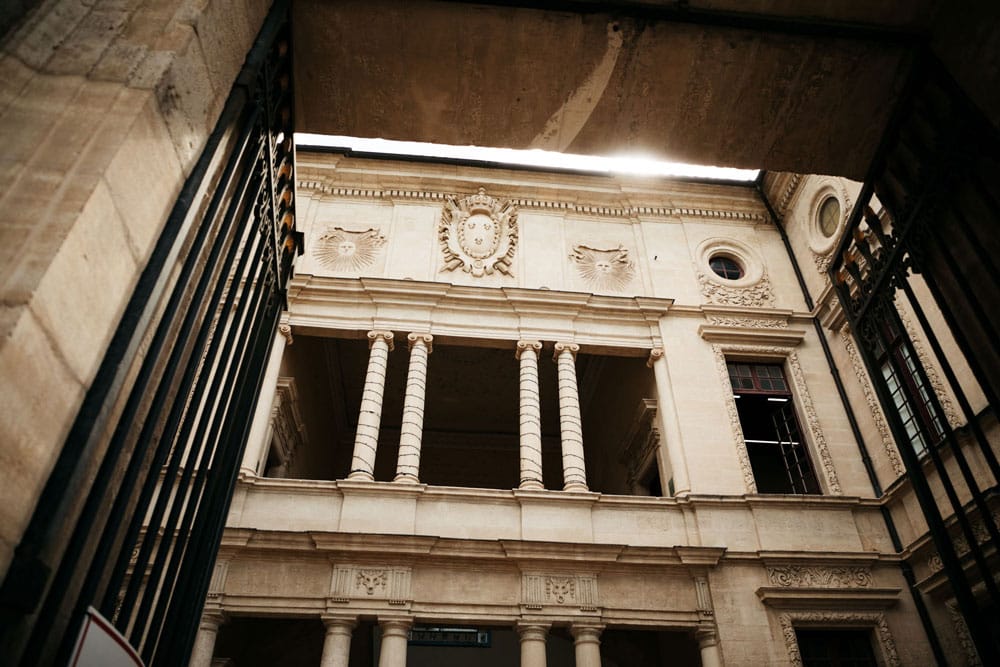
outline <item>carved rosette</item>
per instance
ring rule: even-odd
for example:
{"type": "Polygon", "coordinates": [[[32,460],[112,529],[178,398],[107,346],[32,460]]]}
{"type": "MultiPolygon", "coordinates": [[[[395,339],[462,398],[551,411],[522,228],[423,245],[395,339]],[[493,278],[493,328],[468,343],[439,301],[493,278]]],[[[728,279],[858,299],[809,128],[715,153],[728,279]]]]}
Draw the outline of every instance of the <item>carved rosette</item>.
{"type": "Polygon", "coordinates": [[[883,614],[876,612],[801,611],[780,614],[779,620],[791,667],[802,667],[803,663],[799,649],[795,630],[795,626],[865,626],[872,627],[881,651],[882,663],[888,667],[897,667],[901,665],[896,646],[883,614]]]}
{"type": "Polygon", "coordinates": [[[374,263],[378,252],[386,243],[385,237],[377,227],[359,231],[350,230],[337,226],[331,226],[315,241],[313,254],[320,264],[336,271],[352,272],[357,271],[374,263]]]}
{"type": "Polygon", "coordinates": [[[511,269],[518,239],[517,209],[513,202],[503,203],[485,194],[485,188],[480,188],[477,194],[458,199],[449,197],[443,209],[438,228],[438,236],[444,260],[443,272],[459,269],[476,277],[491,275],[496,272],[509,276],[513,276],[511,269]]]}
{"type": "Polygon", "coordinates": [[[697,276],[702,294],[707,302],[719,305],[725,305],[762,308],[767,307],[772,307],[774,303],[774,295],[772,286],[766,272],[755,284],[744,286],[736,286],[724,285],[710,278],[699,270],[697,276]]]}
{"type": "Polygon", "coordinates": [[[768,578],[771,584],[783,587],[847,588],[867,588],[873,585],[872,575],[868,568],[860,567],[852,567],[806,566],[791,565],[787,566],[776,566],[767,568],[768,578]]]}
{"type": "Polygon", "coordinates": [[[768,357],[783,356],[790,371],[790,379],[800,406],[816,452],[819,456],[819,467],[823,472],[827,483],[828,493],[835,495],[843,494],[825,437],[819,423],[818,417],[804,378],[804,374],[796,353],[791,348],[771,346],[737,345],[713,345],[713,350],[726,406],[732,429],[738,457],[748,493],[757,493],[756,485],[735,401],[732,394],[725,353],[740,353],[768,357]]]}
{"type": "Polygon", "coordinates": [[[574,263],[579,274],[588,285],[595,289],[610,291],[622,291],[634,278],[636,272],[634,262],[630,259],[628,250],[620,243],[616,248],[606,249],[596,248],[584,245],[574,245],[569,257],[574,263]]]}

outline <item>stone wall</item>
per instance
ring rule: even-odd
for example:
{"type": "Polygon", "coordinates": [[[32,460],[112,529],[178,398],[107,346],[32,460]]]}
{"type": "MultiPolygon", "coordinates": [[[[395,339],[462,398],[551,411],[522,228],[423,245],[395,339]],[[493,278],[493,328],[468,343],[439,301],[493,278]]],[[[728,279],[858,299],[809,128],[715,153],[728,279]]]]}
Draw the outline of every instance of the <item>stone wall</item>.
{"type": "Polygon", "coordinates": [[[40,3],[4,40],[0,57],[0,171],[4,185],[0,195],[0,405],[0,574],[5,570],[135,284],[184,181],[200,153],[268,9],[268,0],[50,0],[40,3]]]}

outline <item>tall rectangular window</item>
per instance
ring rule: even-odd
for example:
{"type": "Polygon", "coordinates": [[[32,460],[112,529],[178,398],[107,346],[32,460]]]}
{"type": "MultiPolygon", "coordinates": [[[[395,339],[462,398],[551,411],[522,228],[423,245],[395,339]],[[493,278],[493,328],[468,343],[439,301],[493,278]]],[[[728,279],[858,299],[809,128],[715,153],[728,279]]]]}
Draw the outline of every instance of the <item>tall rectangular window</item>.
{"type": "Polygon", "coordinates": [[[929,392],[934,391],[922,381],[905,336],[893,322],[883,322],[881,328],[882,338],[876,342],[875,351],[876,361],[890,393],[895,409],[903,424],[909,443],[918,456],[926,452],[929,446],[935,445],[943,438],[944,428],[941,417],[932,403],[929,392]]]}
{"type": "Polygon", "coordinates": [[[819,494],[820,490],[797,420],[789,388],[781,364],[729,362],[727,366],[745,441],[758,493],[819,494]]]}

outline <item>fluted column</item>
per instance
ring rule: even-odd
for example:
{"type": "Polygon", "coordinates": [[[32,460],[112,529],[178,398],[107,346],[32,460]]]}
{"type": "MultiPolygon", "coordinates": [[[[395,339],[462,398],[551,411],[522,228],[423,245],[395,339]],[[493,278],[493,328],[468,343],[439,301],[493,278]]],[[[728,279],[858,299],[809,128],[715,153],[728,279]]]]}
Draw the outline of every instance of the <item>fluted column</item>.
{"type": "Polygon", "coordinates": [[[268,444],[268,436],[270,432],[270,424],[283,352],[286,346],[291,344],[292,340],[291,328],[287,323],[281,323],[272,345],[256,409],[241,466],[241,472],[251,475],[258,475],[265,450],[268,444]]]}
{"type": "Polygon", "coordinates": [[[409,366],[405,391],[395,482],[418,483],[427,378],[428,357],[432,350],[433,337],[429,334],[410,333],[407,338],[410,350],[409,366]]]}
{"type": "Polygon", "coordinates": [[[379,434],[385,381],[389,353],[393,348],[393,333],[389,331],[370,331],[367,335],[370,342],[370,354],[360,411],[351,467],[348,479],[373,480],[374,467],[379,434]]]}
{"type": "Polygon", "coordinates": [[[220,626],[225,620],[225,615],[217,611],[207,611],[203,613],[196,637],[188,667],[211,667],[217,635],[220,626]]]}
{"type": "Polygon", "coordinates": [[[520,667],[546,667],[546,642],[549,626],[545,624],[532,624],[517,625],[520,641],[520,667]]]}
{"type": "Polygon", "coordinates": [[[357,623],[355,618],[324,617],[323,621],[326,627],[326,631],[321,660],[321,667],[349,667],[350,647],[353,631],[357,623]]]}
{"type": "Polygon", "coordinates": [[[543,489],[542,447],[541,436],[539,380],[537,363],[538,353],[542,347],[541,342],[524,340],[517,343],[516,357],[519,361],[519,403],[520,464],[519,489],[543,489]]]}
{"type": "Polygon", "coordinates": [[[663,348],[653,348],[646,365],[653,368],[658,398],[657,412],[660,422],[673,477],[675,495],[690,492],[690,485],[680,426],[666,359],[663,348]]]}
{"type": "Polygon", "coordinates": [[[380,620],[381,636],[380,651],[378,667],[405,667],[407,655],[408,633],[411,624],[410,620],[380,620]]]}
{"type": "Polygon", "coordinates": [[[555,359],[558,370],[558,383],[564,490],[569,491],[588,491],[582,434],[582,425],[575,362],[575,356],[579,349],[579,345],[566,343],[555,343],[555,359]]]}
{"type": "Polygon", "coordinates": [[[702,667],[722,667],[721,654],[719,650],[717,632],[713,629],[706,628],[697,630],[695,635],[699,645],[702,667]]]}
{"type": "Polygon", "coordinates": [[[575,660],[576,667],[601,667],[600,644],[600,635],[604,626],[596,625],[572,625],[570,629],[574,638],[575,660]]]}

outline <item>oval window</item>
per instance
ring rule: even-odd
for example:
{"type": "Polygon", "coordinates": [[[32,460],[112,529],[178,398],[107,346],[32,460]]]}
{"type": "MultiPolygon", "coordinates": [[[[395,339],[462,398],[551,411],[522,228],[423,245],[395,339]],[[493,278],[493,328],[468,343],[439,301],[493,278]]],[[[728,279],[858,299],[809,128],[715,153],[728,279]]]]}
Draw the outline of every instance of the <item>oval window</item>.
{"type": "Polygon", "coordinates": [[[839,201],[835,196],[830,196],[825,199],[821,205],[818,213],[820,230],[825,237],[830,238],[835,234],[839,226],[841,214],[841,210],[839,201]]]}

